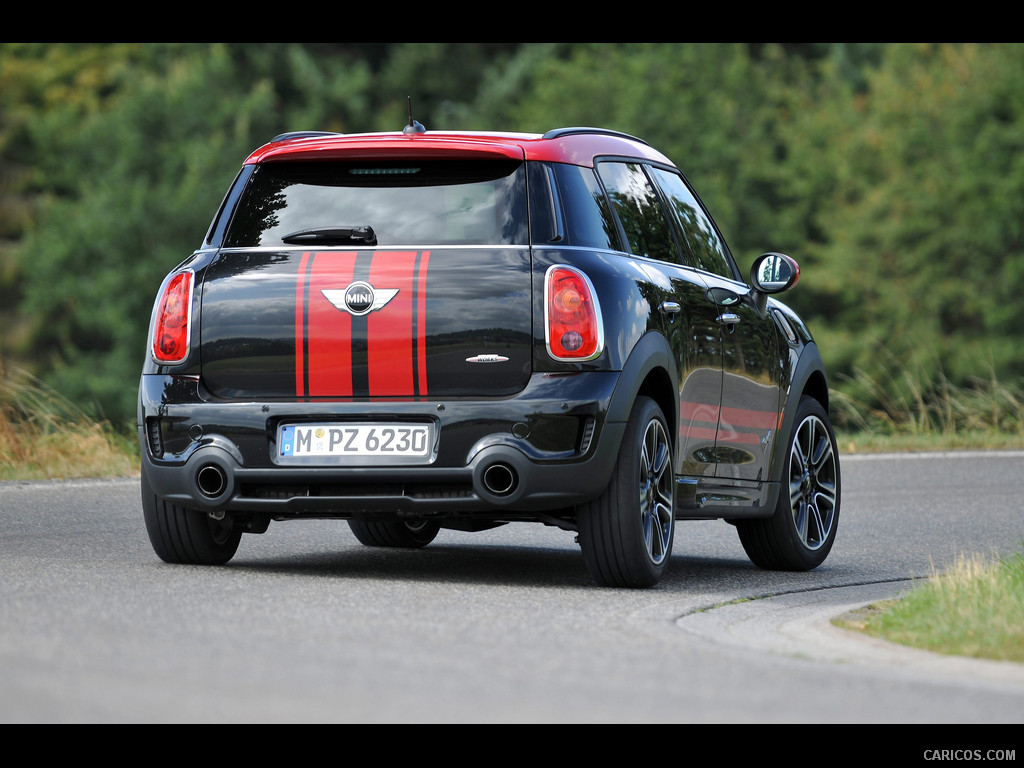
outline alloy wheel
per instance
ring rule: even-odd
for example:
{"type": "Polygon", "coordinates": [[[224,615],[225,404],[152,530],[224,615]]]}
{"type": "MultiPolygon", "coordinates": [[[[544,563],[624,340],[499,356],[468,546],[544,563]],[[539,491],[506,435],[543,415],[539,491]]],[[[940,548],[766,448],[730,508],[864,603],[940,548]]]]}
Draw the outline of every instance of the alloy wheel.
{"type": "Polygon", "coordinates": [[[670,458],[671,454],[666,432],[660,420],[653,419],[647,424],[641,448],[639,467],[639,507],[644,540],[647,551],[653,563],[660,564],[669,553],[673,527],[673,482],[670,458]]]}
{"type": "Polygon", "coordinates": [[[810,550],[816,550],[827,541],[832,530],[837,504],[837,462],[826,425],[814,414],[804,419],[797,429],[790,449],[789,468],[790,507],[797,534],[804,545],[810,550]]]}

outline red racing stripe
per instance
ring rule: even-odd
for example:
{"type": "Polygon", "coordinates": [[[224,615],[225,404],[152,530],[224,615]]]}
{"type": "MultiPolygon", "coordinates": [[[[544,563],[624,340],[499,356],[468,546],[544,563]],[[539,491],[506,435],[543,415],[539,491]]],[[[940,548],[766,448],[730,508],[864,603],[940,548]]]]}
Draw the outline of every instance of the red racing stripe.
{"type": "Polygon", "coordinates": [[[295,338],[295,359],[296,395],[303,398],[306,394],[305,373],[306,369],[305,350],[305,304],[306,275],[310,254],[304,253],[301,257],[299,267],[296,291],[295,338]]]}
{"type": "Polygon", "coordinates": [[[308,396],[335,396],[344,397],[352,395],[352,316],[339,310],[320,292],[325,289],[332,290],[343,289],[353,282],[356,252],[321,252],[313,255],[309,275],[306,337],[308,353],[306,362],[308,369],[308,396]]]}
{"type": "Polygon", "coordinates": [[[388,252],[376,251],[370,268],[369,283],[377,290],[398,290],[397,294],[384,308],[367,315],[369,390],[370,396],[408,396],[414,394],[413,344],[415,300],[414,292],[416,252],[388,252]]]}
{"type": "Polygon", "coordinates": [[[721,418],[723,422],[739,428],[749,428],[769,430],[774,429],[779,421],[779,414],[774,411],[765,411],[741,409],[725,407],[721,409],[721,418]]]}
{"type": "Polygon", "coordinates": [[[719,406],[714,404],[681,401],[680,406],[679,437],[685,441],[697,440],[714,442],[716,438],[719,413],[719,406]]]}
{"type": "Polygon", "coordinates": [[[417,331],[417,355],[418,365],[417,378],[418,383],[417,394],[423,397],[427,395],[426,313],[427,287],[427,269],[430,255],[430,251],[425,251],[420,255],[416,284],[418,294],[417,301],[418,312],[417,331]]]}
{"type": "Polygon", "coordinates": [[[715,441],[717,433],[715,427],[704,427],[688,426],[683,425],[680,430],[680,436],[685,439],[715,441]]]}
{"type": "Polygon", "coordinates": [[[719,406],[715,404],[690,402],[691,401],[682,401],[680,404],[680,416],[682,421],[692,421],[717,423],[719,416],[719,406]]]}
{"type": "Polygon", "coordinates": [[[680,403],[680,437],[695,439],[715,439],[716,431],[713,425],[717,425],[717,441],[722,444],[759,444],[766,433],[778,428],[781,424],[782,414],[776,412],[726,407],[720,408],[714,404],[687,402],[680,403]]]}

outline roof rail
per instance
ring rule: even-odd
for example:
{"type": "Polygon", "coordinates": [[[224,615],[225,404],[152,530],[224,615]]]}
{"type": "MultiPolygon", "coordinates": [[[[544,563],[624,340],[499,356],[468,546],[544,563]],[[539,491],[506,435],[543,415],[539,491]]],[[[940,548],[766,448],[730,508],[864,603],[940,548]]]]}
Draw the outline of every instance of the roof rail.
{"type": "Polygon", "coordinates": [[[543,134],[543,138],[550,139],[569,135],[584,134],[592,134],[614,136],[631,140],[650,146],[646,141],[635,136],[626,133],[613,130],[594,127],[576,126],[578,127],[566,127],[551,130],[543,134]]]}
{"type": "Polygon", "coordinates": [[[342,134],[336,132],[324,131],[296,131],[279,134],[271,140],[271,143],[288,140],[311,137],[324,136],[337,136],[342,134]]]}

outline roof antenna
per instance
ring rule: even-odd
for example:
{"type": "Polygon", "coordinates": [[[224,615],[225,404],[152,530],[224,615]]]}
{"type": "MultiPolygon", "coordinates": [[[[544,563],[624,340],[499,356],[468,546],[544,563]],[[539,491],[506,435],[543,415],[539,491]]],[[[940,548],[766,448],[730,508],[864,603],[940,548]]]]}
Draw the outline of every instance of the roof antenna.
{"type": "Polygon", "coordinates": [[[426,131],[425,127],[420,123],[413,119],[411,101],[411,95],[408,99],[408,105],[409,123],[403,128],[403,133],[408,135],[422,133],[426,131]]]}

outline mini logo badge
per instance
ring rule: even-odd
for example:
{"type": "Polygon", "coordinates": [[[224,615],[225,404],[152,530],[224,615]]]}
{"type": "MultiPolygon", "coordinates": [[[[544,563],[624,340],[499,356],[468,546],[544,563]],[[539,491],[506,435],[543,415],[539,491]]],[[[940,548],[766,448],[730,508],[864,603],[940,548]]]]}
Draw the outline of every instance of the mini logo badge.
{"type": "Polygon", "coordinates": [[[476,356],[467,358],[465,362],[474,363],[495,363],[506,362],[510,359],[507,357],[495,354],[482,354],[476,356]]]}
{"type": "Polygon", "coordinates": [[[398,289],[375,289],[369,284],[363,281],[355,281],[343,290],[324,289],[320,293],[337,308],[354,316],[362,316],[382,308],[397,295],[398,289]]]}

